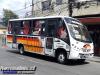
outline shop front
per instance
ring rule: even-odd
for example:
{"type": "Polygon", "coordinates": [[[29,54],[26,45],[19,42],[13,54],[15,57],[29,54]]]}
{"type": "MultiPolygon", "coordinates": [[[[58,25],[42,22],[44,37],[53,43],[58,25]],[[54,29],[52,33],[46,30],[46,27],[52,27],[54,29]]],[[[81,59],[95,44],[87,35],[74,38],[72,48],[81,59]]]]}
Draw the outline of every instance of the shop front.
{"type": "Polygon", "coordinates": [[[91,36],[94,44],[94,55],[99,56],[100,56],[100,17],[85,17],[81,18],[77,18],[85,25],[86,25],[87,28],[90,33],[91,36]]]}

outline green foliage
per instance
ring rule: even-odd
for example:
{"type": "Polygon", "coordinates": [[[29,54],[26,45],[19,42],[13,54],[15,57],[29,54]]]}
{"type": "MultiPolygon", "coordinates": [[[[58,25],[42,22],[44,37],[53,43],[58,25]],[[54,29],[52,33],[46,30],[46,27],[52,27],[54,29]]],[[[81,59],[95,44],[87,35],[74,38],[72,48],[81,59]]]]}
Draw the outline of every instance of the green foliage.
{"type": "Polygon", "coordinates": [[[18,17],[19,16],[12,11],[7,9],[4,9],[3,12],[4,12],[3,17],[3,22],[5,26],[7,26],[9,19],[17,19],[18,17]]]}

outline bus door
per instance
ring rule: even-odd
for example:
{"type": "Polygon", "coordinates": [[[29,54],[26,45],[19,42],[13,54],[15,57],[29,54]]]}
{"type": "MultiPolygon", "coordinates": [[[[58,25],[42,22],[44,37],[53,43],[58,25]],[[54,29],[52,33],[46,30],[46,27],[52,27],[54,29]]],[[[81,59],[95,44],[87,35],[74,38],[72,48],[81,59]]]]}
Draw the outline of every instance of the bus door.
{"type": "Polygon", "coordinates": [[[12,32],[12,48],[17,48],[17,36],[20,32],[20,29],[21,21],[17,21],[19,22],[12,22],[12,29],[13,27],[12,32]]]}
{"type": "Polygon", "coordinates": [[[45,45],[45,54],[49,55],[53,55],[54,53],[54,47],[53,49],[54,45],[54,41],[55,29],[55,23],[53,23],[57,21],[53,20],[51,20],[51,19],[47,21],[46,28],[46,32],[45,45]]]}
{"type": "Polygon", "coordinates": [[[46,41],[45,44],[46,44],[45,49],[45,54],[50,55],[54,54],[53,53],[53,38],[51,37],[46,37],[45,40],[46,41]]]}
{"type": "Polygon", "coordinates": [[[17,32],[16,28],[14,28],[12,38],[13,36],[12,43],[12,48],[17,48],[16,41],[17,37],[16,36],[16,30],[17,32]]]}

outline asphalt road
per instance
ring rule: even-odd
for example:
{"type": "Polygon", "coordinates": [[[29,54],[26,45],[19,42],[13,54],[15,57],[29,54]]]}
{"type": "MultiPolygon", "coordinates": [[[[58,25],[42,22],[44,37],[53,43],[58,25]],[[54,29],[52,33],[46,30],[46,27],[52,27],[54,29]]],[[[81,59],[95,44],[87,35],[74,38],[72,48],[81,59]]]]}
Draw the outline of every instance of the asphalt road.
{"type": "Polygon", "coordinates": [[[7,49],[9,48],[3,49],[5,48],[0,48],[0,66],[6,66],[4,67],[8,66],[6,67],[11,66],[9,67],[13,66],[17,66],[16,67],[20,66],[24,66],[29,67],[36,66],[37,68],[36,73],[35,71],[35,75],[100,75],[100,63],[87,60],[85,63],[81,64],[77,62],[74,61],[74,62],[69,63],[65,65],[63,65],[58,63],[52,58],[44,56],[32,54],[30,53],[25,54],[27,55],[20,55],[18,51],[17,50],[7,49]]]}

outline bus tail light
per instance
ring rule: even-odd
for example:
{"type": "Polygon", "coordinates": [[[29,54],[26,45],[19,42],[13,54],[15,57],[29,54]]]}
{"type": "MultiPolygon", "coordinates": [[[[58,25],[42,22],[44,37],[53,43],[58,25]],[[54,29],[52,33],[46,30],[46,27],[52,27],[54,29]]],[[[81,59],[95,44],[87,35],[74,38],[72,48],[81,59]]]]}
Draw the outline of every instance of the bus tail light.
{"type": "Polygon", "coordinates": [[[86,44],[82,47],[86,49],[91,49],[91,46],[88,44],[86,44]]]}

